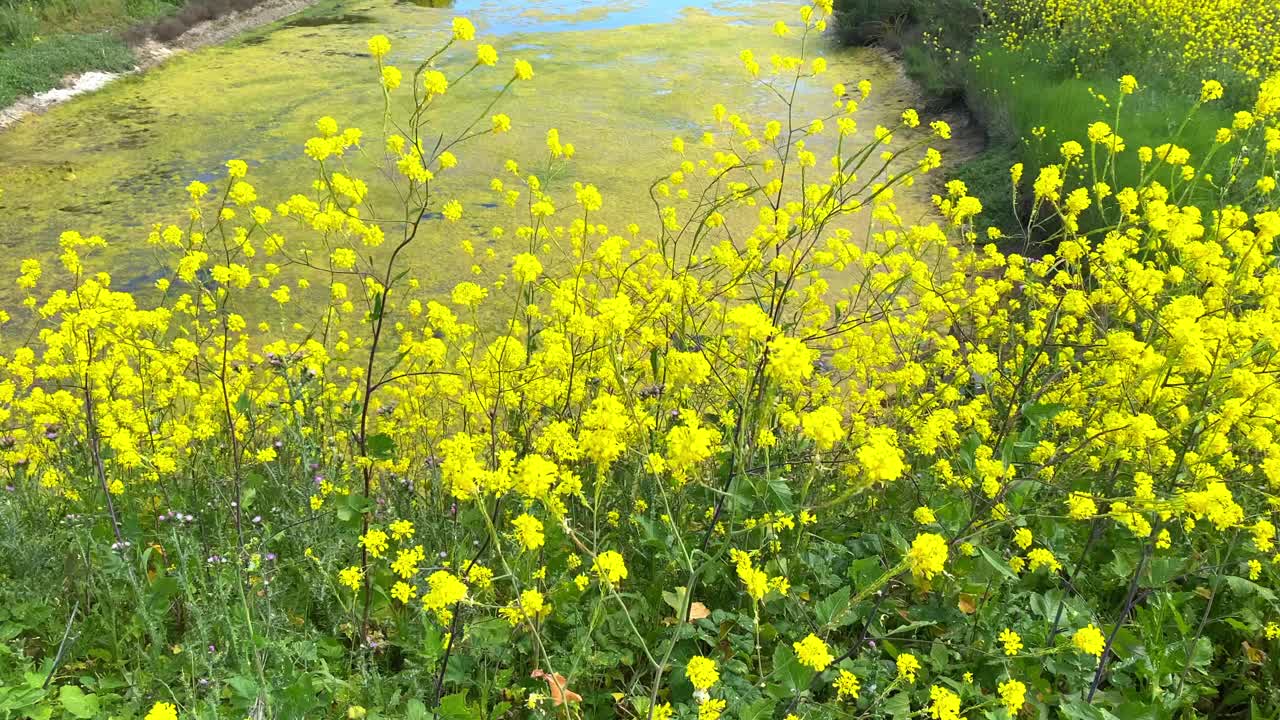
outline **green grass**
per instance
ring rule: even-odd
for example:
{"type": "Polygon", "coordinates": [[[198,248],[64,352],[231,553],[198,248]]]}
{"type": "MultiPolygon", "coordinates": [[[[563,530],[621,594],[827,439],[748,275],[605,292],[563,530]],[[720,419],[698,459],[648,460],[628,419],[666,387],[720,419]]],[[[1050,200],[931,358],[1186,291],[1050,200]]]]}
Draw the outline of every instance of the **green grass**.
{"type": "Polygon", "coordinates": [[[27,7],[0,4],[0,48],[5,48],[26,43],[40,32],[41,23],[37,15],[27,7]]]}
{"type": "Polygon", "coordinates": [[[949,169],[948,177],[961,180],[966,184],[968,194],[978,198],[983,206],[982,218],[984,223],[996,227],[1010,235],[1020,224],[1011,198],[1009,169],[1013,164],[1020,161],[1020,149],[1015,145],[993,144],[975,158],[949,169]]]}
{"type": "Polygon", "coordinates": [[[171,13],[183,4],[181,0],[0,0],[0,47],[31,45],[37,38],[63,34],[90,34],[107,30],[121,29],[139,21],[171,13]]]}
{"type": "MultiPolygon", "coordinates": [[[[1007,143],[1016,143],[1019,138],[1033,138],[1033,129],[1044,127],[1044,139],[1020,142],[1019,160],[1027,165],[1027,176],[1033,178],[1039,165],[1061,161],[1058,148],[1067,140],[1077,140],[1088,149],[1087,126],[1101,120],[1115,127],[1129,149],[1172,142],[1191,150],[1196,164],[1211,152],[1216,128],[1230,125],[1230,114],[1216,106],[1202,106],[1188,120],[1188,114],[1196,99],[1195,94],[1165,86],[1147,87],[1126,98],[1117,124],[1114,107],[1105,107],[1093,94],[1102,93],[1114,104],[1119,97],[1116,79],[1108,76],[1078,77],[1061,75],[1039,64],[1028,62],[1026,53],[992,51],[981,54],[980,61],[967,64],[965,99],[967,104],[987,127],[989,135],[1007,143]]],[[[1116,169],[1116,179],[1120,185],[1137,185],[1139,168],[1135,152],[1123,153],[1116,169]]]]}
{"type": "Polygon", "coordinates": [[[907,73],[924,91],[927,99],[927,109],[944,108],[963,104],[965,87],[964,80],[964,68],[962,64],[945,62],[934,53],[921,45],[917,39],[903,44],[901,57],[907,73]]]}
{"type": "MultiPolygon", "coordinates": [[[[1060,145],[1072,139],[1088,148],[1087,127],[1102,120],[1115,127],[1128,148],[1105,181],[1118,186],[1138,186],[1140,169],[1134,148],[1172,142],[1189,149],[1197,166],[1213,151],[1215,130],[1231,124],[1228,101],[1200,107],[1190,119],[1186,118],[1197,98],[1200,80],[1158,70],[1128,57],[1110,57],[1082,75],[1071,72],[1070,52],[1052,53],[1032,47],[1010,52],[982,39],[982,18],[972,14],[972,4],[957,0],[837,0],[836,33],[839,40],[848,44],[878,44],[899,51],[907,73],[925,92],[928,111],[965,106],[985,129],[989,148],[972,161],[946,170],[948,175],[965,181],[970,193],[983,201],[985,221],[1006,231],[1018,226],[1008,198],[1009,166],[1019,161],[1025,165],[1024,184],[1029,187],[1042,165],[1061,162],[1060,145]],[[1101,92],[1113,103],[1118,99],[1118,77],[1128,71],[1137,75],[1143,86],[1137,94],[1126,97],[1118,123],[1114,106],[1107,107],[1095,97],[1101,92]],[[1043,138],[1036,139],[1033,129],[1044,128],[1043,138]],[[1127,63],[1123,70],[1113,63],[1127,63]]],[[[1205,170],[1219,176],[1225,166],[1213,161],[1205,170]]]]}
{"type": "Polygon", "coordinates": [[[26,46],[0,49],[0,107],[7,106],[19,97],[57,87],[65,75],[93,70],[117,72],[129,69],[134,65],[134,56],[124,42],[117,38],[103,34],[69,34],[54,36],[26,46]]]}
{"type": "Polygon", "coordinates": [[[182,0],[0,0],[0,107],[10,104],[18,97],[58,87],[65,75],[95,70],[116,72],[133,67],[134,59],[125,42],[117,36],[118,32],[142,21],[169,14],[182,4],[182,0]]]}

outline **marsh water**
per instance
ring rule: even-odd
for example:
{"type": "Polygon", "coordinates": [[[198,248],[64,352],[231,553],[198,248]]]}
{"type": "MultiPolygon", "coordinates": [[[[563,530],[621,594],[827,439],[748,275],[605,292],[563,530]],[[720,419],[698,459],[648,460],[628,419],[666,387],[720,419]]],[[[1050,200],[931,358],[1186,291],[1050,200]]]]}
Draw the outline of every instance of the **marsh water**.
{"type": "MultiPolygon", "coordinates": [[[[711,104],[720,102],[761,122],[781,112],[777,98],[750,83],[737,57],[742,48],[752,48],[762,60],[774,52],[794,52],[796,38],[779,39],[770,30],[779,17],[797,25],[796,3],[740,0],[459,0],[444,8],[431,0],[329,0],[299,16],[251,32],[230,43],[179,55],[159,66],[25,120],[0,135],[0,278],[12,277],[22,256],[55,256],[61,230],[101,233],[111,244],[92,268],[111,270],[117,286],[147,288],[169,263],[146,245],[146,236],[154,223],[183,222],[184,187],[189,181],[224,182],[227,159],[246,159],[261,202],[269,207],[296,192],[307,192],[315,171],[301,148],[320,115],[362,128],[374,142],[380,136],[382,103],[375,63],[366,50],[367,37],[384,32],[394,43],[388,61],[407,70],[448,37],[451,17],[464,14],[478,26],[478,40],[496,46],[501,58],[496,69],[478,72],[449,91],[438,121],[446,128],[467,124],[509,76],[513,58],[529,59],[537,73],[493,108],[513,117],[513,132],[459,150],[460,166],[446,188],[484,188],[510,157],[536,173],[546,164],[545,132],[553,126],[578,149],[574,159],[548,189],[571,197],[570,180],[596,183],[605,195],[605,221],[657,223],[645,188],[677,165],[669,143],[676,134],[692,141],[711,125],[711,104]]],[[[820,116],[831,105],[831,83],[871,79],[876,91],[858,114],[861,128],[892,122],[913,99],[913,90],[892,62],[874,51],[821,48],[831,70],[797,94],[798,117],[820,116]]],[[[462,226],[429,235],[413,257],[426,275],[449,287],[469,261],[441,251],[459,238],[511,220],[488,193],[457,190],[468,212],[462,226]]],[[[451,78],[474,59],[474,42],[450,50],[439,62],[451,78]]],[[[927,212],[926,188],[914,189],[900,198],[907,214],[927,212]]],[[[0,302],[12,308],[12,284],[4,281],[0,302]]]]}

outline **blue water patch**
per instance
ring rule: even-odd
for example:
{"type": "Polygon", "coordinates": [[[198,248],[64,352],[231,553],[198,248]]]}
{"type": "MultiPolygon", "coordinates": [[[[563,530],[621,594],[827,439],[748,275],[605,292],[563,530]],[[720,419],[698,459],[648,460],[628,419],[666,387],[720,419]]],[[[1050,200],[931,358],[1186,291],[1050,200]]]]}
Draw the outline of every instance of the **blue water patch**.
{"type": "Polygon", "coordinates": [[[618,2],[614,0],[575,0],[571,2],[559,2],[534,3],[515,13],[511,4],[496,4],[491,0],[458,0],[453,7],[457,12],[484,18],[483,30],[486,34],[503,35],[530,32],[555,32],[617,29],[637,25],[672,23],[678,21],[686,10],[697,9],[714,12],[732,13],[734,9],[749,6],[749,0],[634,0],[630,2],[618,2]]]}

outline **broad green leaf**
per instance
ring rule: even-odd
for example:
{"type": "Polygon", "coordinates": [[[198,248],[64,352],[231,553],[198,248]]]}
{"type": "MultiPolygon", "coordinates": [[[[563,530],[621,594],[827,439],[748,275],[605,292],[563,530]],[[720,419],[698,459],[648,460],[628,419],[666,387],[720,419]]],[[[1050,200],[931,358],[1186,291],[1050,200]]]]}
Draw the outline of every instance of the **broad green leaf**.
{"type": "Polygon", "coordinates": [[[168,608],[174,596],[178,594],[180,587],[177,579],[172,576],[159,576],[151,584],[148,593],[147,607],[154,613],[162,612],[168,608]]]}
{"type": "Polygon", "coordinates": [[[422,701],[412,697],[407,703],[406,720],[429,720],[429,713],[427,707],[422,701]]]}
{"type": "Polygon", "coordinates": [[[984,546],[981,546],[977,548],[985,561],[1008,579],[1015,583],[1019,581],[1019,577],[1009,566],[1007,562],[1005,562],[993,552],[984,546]]]}
{"type": "Polygon", "coordinates": [[[815,614],[819,623],[825,626],[831,625],[846,618],[841,617],[848,608],[851,594],[849,586],[844,586],[817,603],[815,607],[815,614]]]}
{"type": "Polygon", "coordinates": [[[889,697],[884,703],[882,707],[882,711],[884,715],[892,718],[905,720],[911,716],[910,694],[906,692],[899,692],[889,697]]]}
{"type": "Polygon", "coordinates": [[[75,685],[64,685],[59,690],[59,700],[64,710],[76,718],[95,718],[99,713],[99,699],[95,694],[85,694],[80,687],[75,685]]]}
{"type": "Polygon", "coordinates": [[[1066,404],[1056,403],[1038,403],[1032,404],[1024,405],[1022,409],[1022,416],[1032,424],[1038,426],[1052,419],[1067,408],[1066,404]]]}
{"type": "Polygon", "coordinates": [[[395,444],[390,435],[383,433],[379,433],[369,437],[366,444],[369,457],[379,460],[385,460],[390,459],[394,456],[395,450],[395,444]]]}
{"type": "Polygon", "coordinates": [[[467,704],[466,699],[466,691],[449,695],[442,698],[437,713],[437,717],[443,720],[470,720],[473,714],[467,704]]]}
{"type": "Polygon", "coordinates": [[[1269,602],[1275,603],[1277,597],[1274,592],[1267,588],[1244,578],[1235,576],[1227,576],[1224,578],[1232,592],[1245,596],[1256,595],[1269,602]]]}
{"type": "Polygon", "coordinates": [[[776,700],[765,699],[748,706],[740,712],[739,717],[742,720],[766,720],[772,716],[773,710],[776,705],[776,700]]]}
{"type": "Polygon", "coordinates": [[[677,613],[683,612],[685,608],[685,603],[687,596],[687,587],[681,586],[672,591],[663,590],[662,594],[663,600],[669,606],[677,613]]]}

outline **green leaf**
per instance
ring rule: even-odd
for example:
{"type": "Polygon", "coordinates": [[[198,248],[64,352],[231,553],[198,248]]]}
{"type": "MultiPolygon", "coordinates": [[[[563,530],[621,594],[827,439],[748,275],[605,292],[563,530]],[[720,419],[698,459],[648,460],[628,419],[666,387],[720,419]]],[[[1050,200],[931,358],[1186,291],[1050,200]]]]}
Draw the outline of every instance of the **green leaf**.
{"type": "Polygon", "coordinates": [[[95,694],[85,694],[80,687],[75,685],[64,685],[59,690],[59,700],[64,710],[76,718],[93,718],[99,715],[99,699],[95,694]]]}
{"type": "Polygon", "coordinates": [[[888,698],[882,706],[883,714],[896,719],[899,718],[904,719],[910,717],[911,713],[910,701],[910,697],[909,693],[903,692],[899,692],[888,698]]]}
{"type": "Polygon", "coordinates": [[[1226,576],[1224,578],[1232,592],[1245,596],[1252,595],[1256,595],[1269,602],[1274,603],[1277,599],[1275,593],[1269,589],[1244,578],[1235,576],[1226,576]]]}
{"type": "Polygon", "coordinates": [[[440,657],[443,653],[443,636],[440,630],[433,625],[428,625],[424,633],[421,650],[423,655],[429,660],[434,660],[440,657]]]}
{"type": "Polygon", "coordinates": [[[1066,404],[1056,403],[1038,403],[1025,405],[1022,409],[1022,415],[1033,425],[1039,426],[1052,419],[1058,414],[1067,408],[1066,404]]]}
{"type": "Polygon", "coordinates": [[[1060,705],[1061,716],[1067,720],[1118,720],[1115,716],[1088,703],[1078,698],[1073,698],[1060,705]]]}
{"type": "Polygon", "coordinates": [[[1035,593],[1030,596],[1029,601],[1032,612],[1038,617],[1045,620],[1051,620],[1056,614],[1057,608],[1061,598],[1061,593],[1057,590],[1050,590],[1043,593],[1035,593]]]}
{"type": "Polygon", "coordinates": [[[178,594],[180,586],[176,578],[169,576],[160,576],[153,581],[148,592],[147,606],[151,612],[156,613],[162,612],[168,608],[174,596],[178,594]]]}
{"type": "Polygon", "coordinates": [[[414,697],[407,702],[406,720],[428,720],[429,716],[429,712],[424,703],[414,697]]]}
{"type": "Polygon", "coordinates": [[[1131,700],[1115,708],[1118,715],[1126,720],[1161,720],[1162,715],[1158,708],[1151,705],[1131,700]]]}
{"type": "Polygon", "coordinates": [[[361,513],[372,512],[374,508],[374,503],[363,495],[356,493],[350,493],[346,498],[346,503],[355,513],[361,513]]]}
{"type": "Polygon", "coordinates": [[[436,716],[444,720],[471,720],[472,714],[466,702],[466,691],[445,696],[441,701],[436,716]]]}
{"type": "Polygon", "coordinates": [[[863,587],[872,583],[884,573],[878,557],[864,557],[851,562],[848,571],[848,576],[854,587],[863,587]]]}
{"type": "Polygon", "coordinates": [[[1163,587],[1167,585],[1175,578],[1182,574],[1186,563],[1184,559],[1176,557],[1167,557],[1161,556],[1151,558],[1148,571],[1150,576],[1148,583],[1151,587],[1163,587]]]}
{"type": "Polygon", "coordinates": [[[830,595],[817,603],[815,607],[815,615],[820,624],[827,626],[835,624],[839,621],[843,621],[850,602],[850,589],[848,585],[840,588],[830,595]]]}
{"type": "Polygon", "coordinates": [[[369,436],[366,446],[369,457],[379,460],[387,460],[394,456],[395,448],[395,444],[392,438],[388,435],[384,433],[369,436]]]}
{"type": "Polygon", "coordinates": [[[505,620],[498,618],[490,618],[472,624],[468,630],[468,637],[476,649],[496,649],[504,647],[509,643],[511,632],[511,625],[505,620]]]}
{"type": "Polygon", "coordinates": [[[773,655],[773,675],[780,680],[789,693],[794,694],[807,689],[814,675],[813,671],[799,662],[792,650],[786,643],[779,643],[775,648],[773,655]]]}
{"type": "Polygon", "coordinates": [[[783,477],[772,477],[767,479],[767,488],[769,492],[770,504],[775,511],[787,512],[791,512],[793,508],[792,490],[790,486],[783,477]]]}
{"type": "Polygon", "coordinates": [[[993,552],[984,546],[980,546],[978,549],[984,560],[1008,579],[1015,583],[1019,581],[1019,578],[1006,563],[993,552]]]}
{"type": "Polygon", "coordinates": [[[681,586],[672,591],[663,590],[662,596],[665,603],[673,609],[676,613],[680,613],[684,611],[687,597],[687,587],[681,586]]]}
{"type": "MultiPolygon", "coordinates": [[[[1213,658],[1214,652],[1214,645],[1207,637],[1199,637],[1192,647],[1189,665],[1200,671],[1206,670],[1213,658]]],[[[1186,643],[1179,643],[1175,645],[1176,649],[1172,656],[1179,668],[1186,663],[1187,658],[1185,657],[1186,643]]]]}
{"type": "Polygon", "coordinates": [[[45,693],[38,687],[32,688],[7,688],[0,685],[0,711],[9,711],[22,709],[35,704],[43,698],[45,693]]]}
{"type": "Polygon", "coordinates": [[[259,694],[258,685],[254,679],[244,676],[236,676],[229,679],[226,683],[233,689],[235,697],[240,701],[241,706],[246,706],[258,700],[259,694]]]}
{"type": "Polygon", "coordinates": [[[765,699],[748,706],[739,713],[740,720],[766,720],[772,716],[776,701],[768,699],[765,699]]]}
{"type": "Polygon", "coordinates": [[[895,628],[885,633],[885,637],[891,636],[903,633],[908,633],[922,627],[935,626],[939,622],[932,620],[920,620],[918,621],[913,621],[904,625],[895,628]]]}

